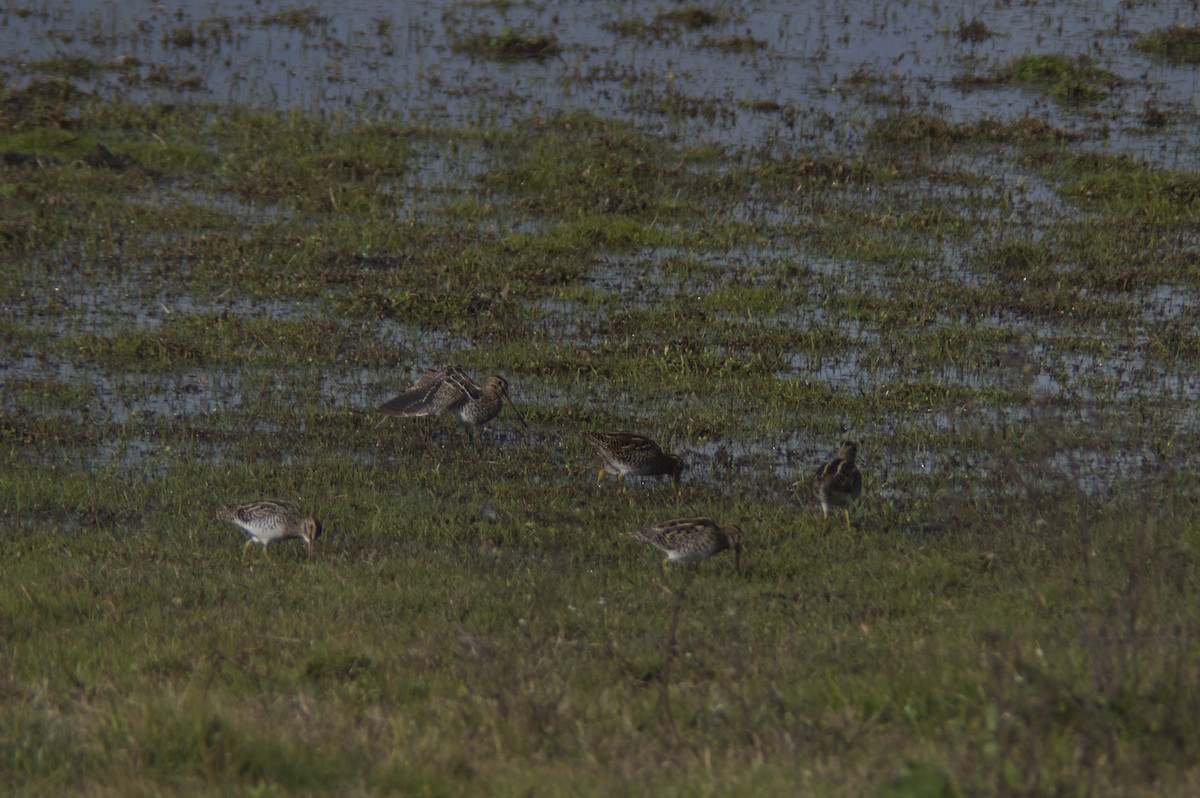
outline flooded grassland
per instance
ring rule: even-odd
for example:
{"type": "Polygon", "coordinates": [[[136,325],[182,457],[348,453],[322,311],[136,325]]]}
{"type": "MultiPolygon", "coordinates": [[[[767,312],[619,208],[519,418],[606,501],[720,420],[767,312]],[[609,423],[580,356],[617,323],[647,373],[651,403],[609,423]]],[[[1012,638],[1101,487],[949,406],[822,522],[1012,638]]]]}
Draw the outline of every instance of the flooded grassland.
{"type": "Polygon", "coordinates": [[[12,3],[0,10],[0,347],[0,624],[0,779],[15,792],[512,793],[767,793],[798,789],[824,795],[1193,794],[1197,787],[1196,529],[1198,210],[1195,14],[1148,4],[1077,2],[955,10],[923,3],[713,5],[361,3],[344,12],[266,3],[213,3],[200,13],[165,6],[12,3]],[[473,433],[442,419],[387,419],[374,410],[426,369],[457,363],[475,377],[503,374],[527,427],[509,410],[473,433]],[[683,596],[660,590],[655,555],[624,533],[688,514],[741,525],[747,540],[745,576],[724,555],[702,565],[683,596]],[[324,522],[313,557],[287,543],[242,561],[240,533],[213,520],[217,504],[271,497],[295,501],[324,522]],[[647,433],[690,464],[680,483],[595,484],[598,462],[581,429],[647,433]],[[850,528],[824,521],[804,481],[848,437],[859,441],[865,489],[850,528]]]}

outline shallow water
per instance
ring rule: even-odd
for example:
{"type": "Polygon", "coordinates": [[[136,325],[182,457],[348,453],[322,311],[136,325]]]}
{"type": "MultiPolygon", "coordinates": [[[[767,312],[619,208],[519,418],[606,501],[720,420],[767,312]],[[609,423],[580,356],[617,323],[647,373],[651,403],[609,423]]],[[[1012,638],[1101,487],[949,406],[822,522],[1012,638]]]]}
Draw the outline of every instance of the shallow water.
{"type": "Polygon", "coordinates": [[[1087,137],[1091,146],[1124,152],[1170,167],[1192,165],[1200,131],[1195,124],[1172,124],[1150,135],[1138,119],[1147,103],[1194,120],[1200,71],[1141,55],[1130,46],[1138,35],[1157,27],[1197,23],[1200,11],[1185,4],[1076,0],[1046,4],[990,3],[960,5],[913,0],[792,3],[714,3],[707,7],[723,19],[695,30],[655,18],[664,7],[655,1],[465,4],[448,0],[400,3],[358,0],[314,13],[302,4],[216,0],[199,4],[45,1],[33,6],[12,3],[0,15],[0,52],[11,85],[36,72],[38,62],[81,56],[108,67],[86,77],[96,88],[117,87],[133,99],[192,99],[266,105],[332,114],[381,115],[440,124],[506,124],[563,109],[590,109],[671,137],[700,137],[777,151],[793,147],[857,147],[872,120],[898,110],[927,110],[951,121],[1036,115],[1087,137]],[[1016,56],[1047,53],[1086,56],[1124,81],[1095,106],[1072,107],[1019,87],[961,89],[955,78],[987,74],[1016,56]],[[475,34],[508,29],[554,35],[562,53],[538,62],[500,63],[454,51],[453,44],[475,34]],[[958,28],[975,19],[996,34],[976,43],[960,39],[958,28]],[[619,34],[618,23],[642,23],[642,35],[619,34]],[[750,53],[730,49],[740,39],[759,43],[750,53]]]}

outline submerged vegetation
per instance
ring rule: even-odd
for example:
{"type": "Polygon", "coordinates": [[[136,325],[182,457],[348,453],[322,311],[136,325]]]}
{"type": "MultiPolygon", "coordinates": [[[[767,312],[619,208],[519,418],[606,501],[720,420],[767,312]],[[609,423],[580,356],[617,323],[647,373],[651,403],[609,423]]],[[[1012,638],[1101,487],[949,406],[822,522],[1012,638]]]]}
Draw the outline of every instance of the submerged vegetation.
{"type": "MultiPolygon", "coordinates": [[[[585,110],[543,108],[510,121],[434,124],[404,113],[326,115],[193,101],[132,103],[78,86],[90,63],[66,57],[0,93],[0,353],[0,563],[0,780],[11,794],[427,793],[432,794],[1190,795],[1200,786],[1196,462],[1200,337],[1194,328],[1200,174],[1090,147],[1097,134],[1037,110],[962,123],[932,106],[885,108],[855,148],[737,145],[585,110]],[[477,378],[499,373],[528,428],[509,410],[474,432],[440,419],[386,419],[375,409],[427,368],[456,364],[477,378]],[[744,575],[727,556],[700,564],[682,596],[661,591],[656,554],[628,537],[635,529],[694,515],[741,527],[744,575]],[[286,499],[322,521],[311,558],[288,542],[243,562],[238,531],[214,518],[219,504],[286,499]],[[595,484],[598,459],[581,430],[646,434],[689,464],[679,483],[595,484]],[[849,516],[825,523],[807,481],[844,439],[858,440],[864,492],[849,516]]],[[[1121,87],[1087,61],[1014,59],[1009,79],[1121,87]]],[[[649,24],[704,30],[726,24],[725,10],[683,7],[649,24]]],[[[299,10],[258,22],[306,31],[331,23],[299,10]]],[[[684,98],[667,84],[655,97],[671,115],[684,98]]],[[[756,112],[764,101],[736,98],[719,113],[756,112]]],[[[489,38],[467,50],[504,58],[489,38]]]]}

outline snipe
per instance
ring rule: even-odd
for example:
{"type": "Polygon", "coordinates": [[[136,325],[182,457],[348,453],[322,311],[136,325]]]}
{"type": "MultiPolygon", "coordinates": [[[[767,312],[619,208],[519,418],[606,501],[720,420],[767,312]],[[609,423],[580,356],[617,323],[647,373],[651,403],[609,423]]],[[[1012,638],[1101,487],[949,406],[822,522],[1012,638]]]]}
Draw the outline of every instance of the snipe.
{"type": "Polygon", "coordinates": [[[257,542],[262,545],[265,554],[269,559],[269,546],[276,541],[297,538],[303,540],[310,554],[314,543],[321,533],[321,525],[314,517],[306,516],[292,503],[272,500],[264,500],[220,507],[216,514],[217,520],[233,523],[240,528],[249,536],[243,548],[243,559],[251,545],[257,542]]]}

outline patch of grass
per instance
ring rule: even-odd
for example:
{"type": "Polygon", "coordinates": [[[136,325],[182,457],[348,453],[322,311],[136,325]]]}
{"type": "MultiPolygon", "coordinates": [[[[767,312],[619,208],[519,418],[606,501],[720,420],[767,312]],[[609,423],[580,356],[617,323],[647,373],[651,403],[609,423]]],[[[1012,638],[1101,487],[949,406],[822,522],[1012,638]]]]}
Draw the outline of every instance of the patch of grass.
{"type": "Polygon", "coordinates": [[[804,185],[837,187],[846,184],[860,184],[868,181],[884,183],[899,176],[894,166],[883,160],[870,160],[862,157],[852,159],[836,154],[820,154],[812,153],[784,159],[768,160],[764,159],[753,167],[753,175],[756,181],[765,182],[780,191],[785,186],[795,186],[798,181],[804,185]]]}
{"type": "Polygon", "coordinates": [[[21,88],[4,87],[0,94],[0,119],[4,124],[4,128],[11,131],[46,126],[73,127],[68,120],[70,107],[81,98],[82,94],[69,79],[60,77],[33,80],[21,88]]]}
{"type": "Polygon", "coordinates": [[[650,24],[643,20],[637,19],[620,18],[613,21],[609,21],[601,23],[601,27],[614,33],[619,36],[632,37],[646,37],[652,30],[650,24]]]}
{"type": "Polygon", "coordinates": [[[258,363],[280,366],[326,362],[335,357],[343,336],[336,324],[304,320],[291,321],[209,317],[177,314],[168,317],[160,326],[107,336],[87,335],[60,340],[60,349],[64,354],[90,360],[95,359],[115,367],[122,363],[141,363],[143,367],[168,369],[189,366],[258,363]]]}
{"type": "Polygon", "coordinates": [[[33,409],[40,413],[44,413],[49,409],[80,410],[85,408],[92,395],[92,386],[79,383],[69,383],[51,379],[19,378],[9,383],[10,396],[16,401],[17,405],[33,409]]]}
{"type": "Polygon", "coordinates": [[[275,114],[247,110],[241,118],[214,120],[212,134],[222,145],[231,137],[238,137],[237,145],[226,148],[227,156],[219,167],[226,180],[222,188],[250,201],[291,204],[307,209],[349,209],[367,200],[370,193],[389,191],[388,183],[404,173],[408,151],[406,133],[392,126],[367,124],[336,131],[314,128],[311,120],[295,115],[281,119],[275,114]],[[278,135],[281,125],[290,128],[282,135],[278,135]]]}
{"type": "Polygon", "coordinates": [[[562,51],[557,39],[553,34],[528,33],[505,27],[496,33],[483,32],[455,41],[452,46],[455,51],[497,60],[532,60],[539,61],[556,56],[562,51]]]}
{"type": "MultiPolygon", "coordinates": [[[[234,34],[234,22],[228,18],[220,17],[211,17],[192,22],[163,31],[160,41],[163,45],[186,49],[215,47],[232,42],[234,34]]],[[[158,75],[168,74],[159,67],[158,75]]]]}
{"type": "Polygon", "coordinates": [[[1194,219],[1200,198],[1200,176],[1194,173],[1156,169],[1131,157],[1084,153],[1054,159],[1045,172],[1056,180],[1060,193],[1088,208],[1102,208],[1117,219],[1137,216],[1160,223],[1170,219],[1185,220],[1194,219]]]}
{"type": "Polygon", "coordinates": [[[920,112],[905,112],[885,116],[875,121],[868,132],[869,140],[890,145],[900,145],[916,143],[966,144],[973,143],[1052,143],[1072,140],[1079,137],[1061,127],[1035,117],[1022,117],[1011,121],[985,118],[973,122],[951,123],[940,117],[920,112]]]}
{"type": "Polygon", "coordinates": [[[977,263],[984,268],[994,272],[1004,280],[1023,280],[1032,278],[1039,281],[1056,279],[1054,265],[1058,256],[1049,242],[1025,239],[1008,241],[989,247],[978,255],[977,263]]]}
{"type": "Polygon", "coordinates": [[[164,45],[169,45],[178,48],[191,48],[197,44],[198,38],[193,28],[189,26],[179,26],[168,32],[164,32],[161,40],[164,45]]]}
{"type": "Polygon", "coordinates": [[[973,18],[968,22],[964,17],[959,23],[956,32],[957,37],[961,41],[975,44],[980,43],[995,35],[986,25],[986,24],[977,18],[973,18]]]}
{"type": "Polygon", "coordinates": [[[996,73],[996,80],[1016,82],[1040,89],[1061,100],[1084,103],[1097,101],[1107,96],[1110,89],[1119,84],[1120,80],[1115,74],[1096,66],[1093,60],[1086,56],[1080,56],[1074,59],[1058,54],[1043,54],[1017,57],[996,73]]]}
{"type": "Polygon", "coordinates": [[[695,30],[716,25],[724,22],[725,17],[719,13],[707,9],[701,6],[688,6],[660,12],[654,16],[654,23],[669,23],[682,26],[688,29],[695,30]]]}
{"type": "Polygon", "coordinates": [[[1200,64],[1200,28],[1178,25],[1173,27],[1156,29],[1138,38],[1133,45],[1136,50],[1162,58],[1176,64],[1200,64]]]}
{"type": "MultiPolygon", "coordinates": [[[[722,24],[726,21],[726,17],[718,12],[708,10],[700,6],[687,6],[659,12],[648,21],[634,18],[621,18],[611,22],[602,22],[602,27],[620,36],[662,41],[678,41],[682,31],[696,31],[722,24]]],[[[720,39],[705,36],[700,45],[739,52],[750,52],[758,49],[761,44],[751,37],[731,37],[720,39]]]]}
{"type": "Polygon", "coordinates": [[[87,58],[80,56],[73,56],[40,61],[31,66],[37,72],[56,75],[70,79],[85,79],[102,70],[102,66],[87,58]]]}
{"type": "Polygon", "coordinates": [[[321,14],[313,7],[305,7],[303,8],[286,8],[270,14],[264,15],[260,20],[260,24],[264,26],[278,26],[310,35],[314,28],[321,27],[329,24],[329,18],[321,14]]]}
{"type": "Polygon", "coordinates": [[[1163,128],[1169,124],[1170,120],[1169,116],[1163,111],[1152,101],[1147,101],[1144,105],[1140,117],[1141,123],[1147,128],[1155,130],[1163,128]]]}
{"type": "Polygon", "coordinates": [[[699,42],[699,46],[734,53],[753,53],[764,49],[768,46],[766,41],[749,36],[733,36],[722,38],[704,38],[699,42]]]}
{"type": "Polygon", "coordinates": [[[486,185],[492,190],[519,192],[523,208],[536,214],[553,213],[560,219],[598,213],[637,218],[671,218],[689,203],[679,190],[690,177],[669,160],[673,155],[657,141],[629,126],[579,113],[562,115],[543,121],[530,134],[510,135],[496,141],[512,156],[486,177],[486,185]]]}

